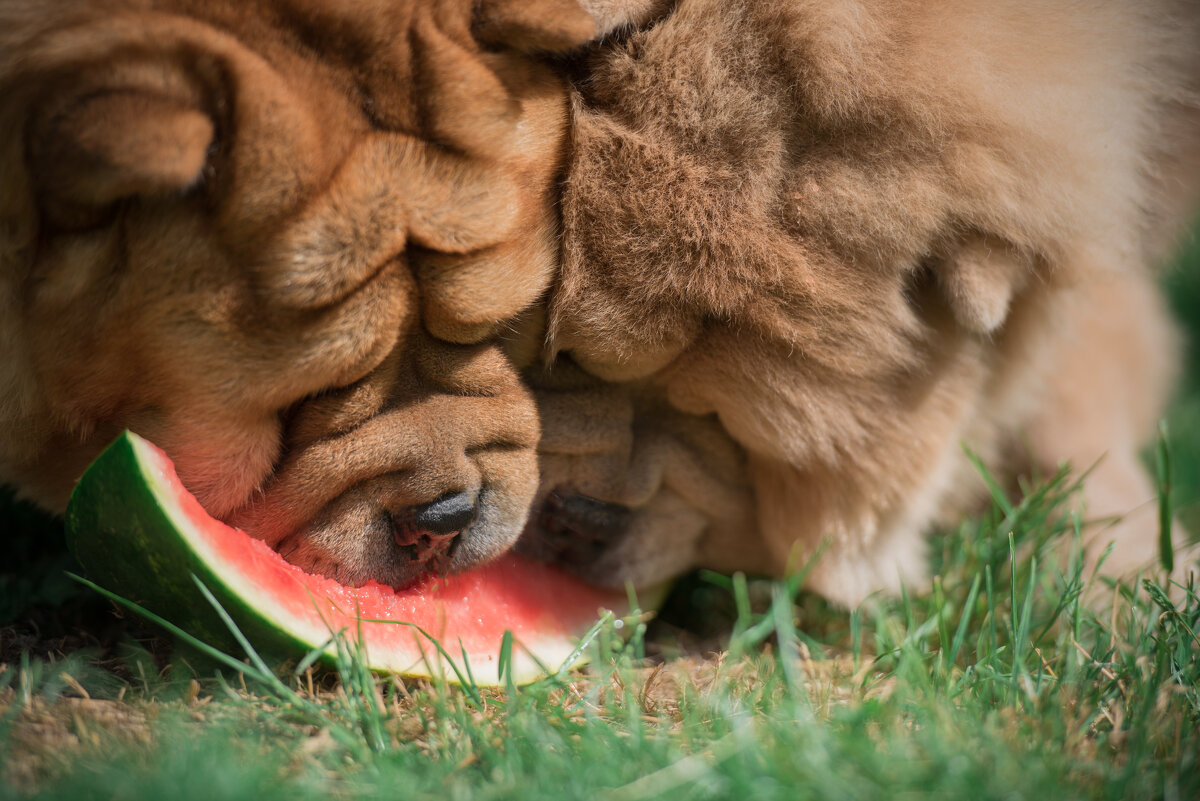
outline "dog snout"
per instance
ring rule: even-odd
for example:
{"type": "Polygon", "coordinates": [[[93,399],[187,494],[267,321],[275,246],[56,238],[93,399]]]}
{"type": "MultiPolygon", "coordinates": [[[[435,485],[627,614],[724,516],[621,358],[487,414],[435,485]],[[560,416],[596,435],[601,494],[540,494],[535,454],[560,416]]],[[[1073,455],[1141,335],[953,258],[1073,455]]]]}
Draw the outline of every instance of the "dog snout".
{"type": "Polygon", "coordinates": [[[527,527],[517,545],[518,551],[537,560],[554,564],[576,573],[586,573],[621,543],[629,531],[633,512],[626,507],[568,491],[557,490],[550,493],[527,527]]]}
{"type": "Polygon", "coordinates": [[[511,547],[522,531],[537,487],[537,442],[541,431],[533,402],[496,345],[448,346],[411,331],[409,338],[372,373],[349,387],[334,389],[305,400],[290,411],[284,430],[286,456],[255,498],[228,520],[267,542],[296,565],[357,587],[368,580],[399,587],[425,576],[459,573],[485,563],[511,547]]]}
{"type": "Polygon", "coordinates": [[[446,574],[460,545],[470,534],[469,529],[478,517],[477,501],[471,492],[461,491],[448,493],[431,502],[392,516],[392,537],[400,552],[400,557],[420,571],[441,575],[446,574]]]}

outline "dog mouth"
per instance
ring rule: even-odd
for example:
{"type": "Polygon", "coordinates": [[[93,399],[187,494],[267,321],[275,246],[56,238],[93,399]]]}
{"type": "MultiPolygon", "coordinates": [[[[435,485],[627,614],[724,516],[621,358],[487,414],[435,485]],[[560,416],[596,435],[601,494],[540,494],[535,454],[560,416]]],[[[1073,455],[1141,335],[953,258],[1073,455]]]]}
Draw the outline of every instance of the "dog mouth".
{"type": "Polygon", "coordinates": [[[438,534],[420,531],[406,524],[396,525],[386,513],[380,515],[374,525],[356,527],[357,540],[377,543],[372,550],[386,554],[381,558],[363,558],[363,554],[346,545],[347,536],[330,537],[328,529],[302,530],[286,537],[275,546],[275,550],[287,561],[309,573],[327,578],[349,587],[357,587],[371,582],[401,590],[422,582],[443,577],[459,571],[455,569],[455,557],[461,550],[462,542],[472,534],[467,530],[438,534]]]}
{"type": "Polygon", "coordinates": [[[268,542],[284,559],[308,572],[354,587],[372,582],[400,589],[422,582],[472,570],[510,549],[524,525],[524,515],[516,516],[498,493],[485,490],[448,492],[430,502],[392,510],[371,497],[370,488],[352,488],[306,523],[272,542],[264,530],[247,529],[250,534],[268,542]]]}
{"type": "Polygon", "coordinates": [[[536,443],[540,430],[531,399],[523,391],[504,355],[489,349],[438,346],[425,340],[407,342],[369,375],[355,383],[306,399],[289,410],[283,429],[283,452],[271,475],[227,521],[265,542],[298,567],[354,587],[372,581],[396,587],[407,586],[419,577],[463,572],[495,558],[512,547],[522,529],[538,483],[536,443]]]}

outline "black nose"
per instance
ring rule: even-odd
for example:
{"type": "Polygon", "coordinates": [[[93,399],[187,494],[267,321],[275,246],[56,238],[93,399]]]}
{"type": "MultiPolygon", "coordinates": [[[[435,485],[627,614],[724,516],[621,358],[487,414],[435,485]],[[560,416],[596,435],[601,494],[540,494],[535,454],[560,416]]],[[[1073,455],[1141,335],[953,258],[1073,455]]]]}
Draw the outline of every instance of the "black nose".
{"type": "Polygon", "coordinates": [[[442,536],[460,532],[474,522],[477,512],[475,501],[470,493],[464,491],[445,494],[428,504],[412,509],[413,522],[418,530],[435,535],[442,536]]]}
{"type": "Polygon", "coordinates": [[[471,495],[465,491],[445,494],[428,504],[410,509],[401,514],[392,515],[393,536],[403,561],[409,565],[415,576],[422,572],[444,576],[463,538],[463,531],[476,520],[477,507],[471,495]]]}
{"type": "Polygon", "coordinates": [[[620,545],[628,533],[633,513],[629,508],[563,490],[555,490],[547,496],[540,511],[532,518],[516,547],[519,552],[536,560],[555,564],[579,575],[585,575],[608,553],[620,545]]]}

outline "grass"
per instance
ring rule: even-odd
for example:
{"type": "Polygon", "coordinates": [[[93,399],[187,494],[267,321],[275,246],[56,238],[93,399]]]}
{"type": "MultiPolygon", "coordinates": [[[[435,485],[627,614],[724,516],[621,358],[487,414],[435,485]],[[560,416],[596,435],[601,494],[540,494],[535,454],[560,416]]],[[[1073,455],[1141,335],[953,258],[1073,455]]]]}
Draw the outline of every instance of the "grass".
{"type": "Polygon", "coordinates": [[[1014,503],[1000,498],[989,513],[946,536],[934,560],[940,575],[929,589],[841,614],[798,592],[797,583],[711,578],[737,614],[724,656],[646,663],[646,627],[636,625],[626,641],[601,631],[589,670],[507,691],[404,683],[364,672],[353,648],[343,649],[335,672],[278,678],[252,664],[199,681],[179,662],[161,675],[146,652],[127,652],[131,679],[119,681],[78,654],[63,660],[28,660],[0,671],[5,712],[0,720],[8,773],[0,798],[393,798],[729,798],[1019,798],[1200,798],[1200,596],[1191,584],[1090,588],[1112,598],[1101,614],[1082,602],[1090,584],[1076,553],[1064,566],[1051,553],[1076,536],[1079,521],[1069,510],[1074,484],[1064,472],[1014,503]]]}
{"type": "MultiPolygon", "coordinates": [[[[1013,498],[997,490],[991,509],[935,541],[931,559],[935,580],[896,599],[878,598],[854,611],[835,610],[791,583],[701,574],[681,584],[658,622],[598,632],[589,668],[506,691],[397,680],[366,673],[351,644],[345,642],[335,670],[275,676],[245,653],[216,670],[192,671],[194,649],[168,657],[128,619],[123,640],[69,639],[50,647],[51,611],[94,600],[60,583],[61,556],[52,546],[30,558],[40,568],[0,582],[7,603],[35,610],[44,635],[36,654],[7,647],[0,628],[0,669],[0,798],[201,799],[537,799],[750,798],[756,799],[997,798],[1200,799],[1200,594],[1177,563],[1171,580],[1108,587],[1085,572],[1078,551],[1079,520],[1071,510],[1077,482],[1065,471],[1013,498]],[[697,636],[721,645],[715,654],[694,647],[697,636]]],[[[1192,351],[1192,373],[1169,417],[1170,447],[1147,457],[1168,459],[1174,511],[1196,521],[1200,497],[1200,355],[1192,351]]],[[[1200,324],[1200,249],[1193,249],[1188,269],[1171,278],[1171,296],[1190,326],[1200,324]]]]}

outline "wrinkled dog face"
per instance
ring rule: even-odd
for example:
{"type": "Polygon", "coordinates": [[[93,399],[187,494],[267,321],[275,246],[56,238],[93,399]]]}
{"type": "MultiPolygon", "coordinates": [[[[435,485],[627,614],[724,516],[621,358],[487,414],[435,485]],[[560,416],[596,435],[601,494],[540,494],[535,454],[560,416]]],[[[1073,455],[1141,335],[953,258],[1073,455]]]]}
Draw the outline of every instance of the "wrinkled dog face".
{"type": "Polygon", "coordinates": [[[594,584],[622,589],[629,581],[640,587],[656,585],[695,565],[730,565],[765,572],[769,564],[754,561],[758,556],[754,503],[745,454],[714,417],[686,414],[672,407],[654,385],[645,382],[609,383],[596,379],[565,358],[549,366],[529,368],[525,377],[535,391],[543,435],[538,447],[541,486],[534,509],[517,549],[528,556],[554,563],[594,584]]]}
{"type": "Polygon", "coordinates": [[[508,46],[554,51],[588,39],[593,22],[581,12],[531,24],[499,3],[442,2],[362,8],[297,0],[266,5],[168,2],[162,10],[64,2],[61,8],[11,8],[0,78],[4,82],[3,303],[6,380],[2,479],[17,481],[43,503],[60,509],[80,468],[118,431],[128,426],[162,446],[175,461],[184,482],[209,510],[275,545],[295,562],[346,582],[406,583],[422,571],[462,570],[511,546],[522,526],[536,483],[537,418],[529,396],[494,336],[544,291],[554,266],[556,239],[549,188],[558,167],[565,111],[562,85],[540,61],[508,46]]]}

